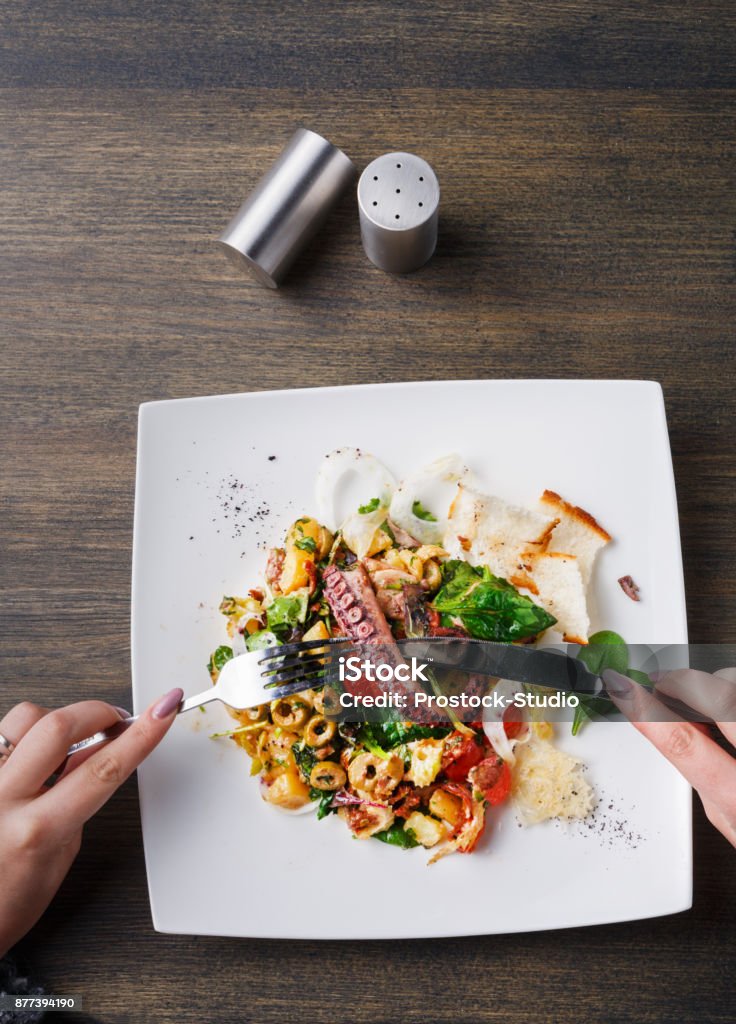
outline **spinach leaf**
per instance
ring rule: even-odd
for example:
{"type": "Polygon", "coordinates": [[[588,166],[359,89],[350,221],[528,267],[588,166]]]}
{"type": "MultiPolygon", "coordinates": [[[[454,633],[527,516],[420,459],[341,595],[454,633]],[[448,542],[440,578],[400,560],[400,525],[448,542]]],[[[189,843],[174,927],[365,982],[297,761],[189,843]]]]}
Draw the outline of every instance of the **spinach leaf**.
{"type": "Polygon", "coordinates": [[[579,698],[580,704],[576,707],[572,725],[572,735],[577,735],[584,722],[588,720],[592,720],[597,717],[604,717],[617,710],[612,701],[604,697],[593,697],[580,693],[579,698]]]}
{"type": "Polygon", "coordinates": [[[359,514],[364,515],[374,512],[380,507],[380,499],[376,496],[364,505],[359,506],[358,510],[359,514]]]}
{"type": "Polygon", "coordinates": [[[508,581],[494,576],[486,566],[475,567],[461,560],[450,560],[442,566],[443,583],[431,605],[441,614],[442,625],[451,627],[460,623],[471,637],[490,641],[509,642],[536,635],[554,624],[556,619],[526,596],[521,595],[508,581]]]}
{"type": "Polygon", "coordinates": [[[648,674],[639,670],[633,669],[627,669],[626,675],[635,682],[644,687],[651,688],[653,684],[648,674]]]}
{"type": "Polygon", "coordinates": [[[442,738],[448,735],[452,730],[450,726],[425,726],[397,720],[363,724],[358,735],[358,742],[365,744],[369,743],[385,751],[419,739],[432,738],[442,738]]]}
{"type": "MultiPolygon", "coordinates": [[[[593,634],[589,639],[588,645],[582,646],[577,655],[578,659],[582,661],[591,672],[597,675],[609,668],[623,674],[628,674],[628,648],[623,638],[613,631],[605,630],[593,634]]],[[[575,711],[572,726],[572,735],[577,735],[584,723],[599,716],[604,717],[616,711],[616,707],[610,699],[603,697],[594,697],[579,695],[580,702],[575,711]]]]}
{"type": "MultiPolygon", "coordinates": [[[[640,685],[649,687],[653,686],[647,673],[629,667],[629,650],[623,637],[613,631],[603,630],[592,635],[589,639],[588,645],[581,647],[577,655],[590,671],[599,675],[608,668],[627,676],[640,685]]],[[[585,721],[599,716],[605,717],[619,710],[609,698],[579,695],[580,703],[576,709],[572,725],[572,734],[576,736],[585,721]]]]}
{"type": "Polygon", "coordinates": [[[606,669],[612,669],[622,674],[626,674],[629,666],[629,650],[624,640],[619,634],[605,629],[594,634],[589,638],[588,645],[582,646],[577,656],[593,674],[599,675],[606,669]]]}
{"type": "Polygon", "coordinates": [[[421,501],[415,500],[412,505],[412,512],[415,517],[421,520],[429,522],[437,522],[437,518],[422,506],[421,501]]]}
{"type": "Polygon", "coordinates": [[[211,654],[207,667],[211,676],[214,672],[219,672],[226,663],[233,658],[233,651],[231,647],[225,645],[221,645],[211,654]]]}
{"type": "MultiPolygon", "coordinates": [[[[312,770],[317,762],[314,749],[309,747],[303,740],[292,745],[292,752],[297,765],[304,779],[308,782],[310,778],[312,770]]],[[[322,790],[316,790],[321,794],[322,790]]]]}
{"type": "Polygon", "coordinates": [[[278,597],[270,604],[266,610],[268,628],[275,633],[290,631],[295,625],[305,623],[307,614],[309,598],[308,588],[305,587],[295,591],[291,594],[278,597]]]}
{"type": "Polygon", "coordinates": [[[411,830],[406,830],[400,825],[395,823],[387,829],[381,832],[375,833],[372,837],[385,843],[399,847],[403,849],[410,849],[419,845],[411,830]]]}
{"type": "Polygon", "coordinates": [[[332,805],[334,795],[334,791],[325,791],[312,787],[310,790],[310,798],[314,801],[318,801],[317,816],[317,820],[320,820],[331,813],[336,813],[338,808],[332,805]]]}
{"type": "Polygon", "coordinates": [[[452,730],[450,726],[425,726],[413,723],[396,721],[384,723],[388,739],[392,740],[392,745],[400,745],[421,739],[432,738],[436,739],[446,737],[452,730]]]}
{"type": "Polygon", "coordinates": [[[361,728],[359,735],[359,741],[368,751],[376,756],[387,759],[391,756],[388,750],[382,747],[383,737],[375,738],[373,729],[370,726],[361,728]]]}

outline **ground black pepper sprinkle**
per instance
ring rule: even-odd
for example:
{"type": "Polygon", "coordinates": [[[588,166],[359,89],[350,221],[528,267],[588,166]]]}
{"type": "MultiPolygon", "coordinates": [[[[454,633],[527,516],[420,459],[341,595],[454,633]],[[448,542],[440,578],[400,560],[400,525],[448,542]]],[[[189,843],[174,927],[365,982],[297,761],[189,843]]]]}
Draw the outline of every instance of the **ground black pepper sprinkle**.
{"type": "MultiPolygon", "coordinates": [[[[630,849],[636,849],[647,838],[635,830],[626,814],[626,810],[612,797],[601,794],[596,808],[586,819],[570,822],[555,821],[555,825],[580,834],[590,835],[598,840],[600,845],[612,848],[616,846],[625,846],[630,849]]],[[[636,806],[632,804],[631,811],[636,806]]]]}
{"type": "Polygon", "coordinates": [[[267,523],[272,513],[272,509],[260,494],[258,488],[232,475],[221,480],[216,493],[216,500],[219,507],[219,516],[215,516],[212,521],[227,520],[232,538],[255,537],[259,547],[266,546],[267,523]]]}
{"type": "MultiPolygon", "coordinates": [[[[216,526],[215,534],[229,533],[233,539],[243,538],[254,539],[257,549],[264,551],[275,543],[272,524],[272,509],[260,492],[260,488],[231,474],[222,478],[216,483],[212,480],[195,480],[196,487],[203,486],[210,491],[214,491],[216,507],[209,521],[216,526]]],[[[294,501],[289,499],[280,509],[294,508],[294,501]]],[[[275,454],[266,456],[268,462],[275,462],[279,457],[275,454]]],[[[247,551],[242,551],[240,558],[247,558],[247,551]]],[[[188,469],[184,475],[191,477],[192,471],[188,469]]],[[[195,535],[191,534],[187,536],[190,541],[195,539],[195,535]]],[[[209,471],[205,471],[205,477],[210,476],[209,471]]],[[[176,477],[176,482],[180,481],[181,477],[176,477]]]]}

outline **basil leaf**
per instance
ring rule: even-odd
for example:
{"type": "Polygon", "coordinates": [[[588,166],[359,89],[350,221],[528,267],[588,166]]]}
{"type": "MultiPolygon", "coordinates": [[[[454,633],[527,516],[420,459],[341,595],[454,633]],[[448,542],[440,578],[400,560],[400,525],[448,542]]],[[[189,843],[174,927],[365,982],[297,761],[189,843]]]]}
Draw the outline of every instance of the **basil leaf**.
{"type": "Polygon", "coordinates": [[[208,670],[212,675],[215,671],[219,672],[227,662],[233,658],[233,651],[231,647],[224,645],[220,645],[212,654],[207,665],[208,670]]]}
{"type": "Polygon", "coordinates": [[[313,554],[316,553],[317,547],[315,540],[308,537],[303,537],[301,538],[295,539],[294,543],[296,548],[313,554]]]}
{"type": "Polygon", "coordinates": [[[422,506],[421,501],[415,500],[412,505],[412,512],[415,517],[421,520],[429,522],[437,522],[437,518],[422,506]]]}
{"type": "Polygon", "coordinates": [[[374,833],[373,838],[377,839],[385,843],[399,847],[403,849],[410,849],[419,845],[411,830],[406,830],[400,825],[395,823],[382,832],[374,833]]]}
{"type": "Polygon", "coordinates": [[[442,566],[443,583],[432,604],[435,610],[440,612],[443,626],[451,627],[460,624],[473,638],[501,642],[510,642],[536,635],[554,624],[557,620],[528,597],[522,595],[506,580],[495,577],[486,566],[474,567],[462,560],[450,560],[442,566]]]}
{"type": "Polygon", "coordinates": [[[359,514],[364,515],[374,512],[380,507],[380,499],[376,496],[364,505],[359,506],[358,510],[359,514]]]}

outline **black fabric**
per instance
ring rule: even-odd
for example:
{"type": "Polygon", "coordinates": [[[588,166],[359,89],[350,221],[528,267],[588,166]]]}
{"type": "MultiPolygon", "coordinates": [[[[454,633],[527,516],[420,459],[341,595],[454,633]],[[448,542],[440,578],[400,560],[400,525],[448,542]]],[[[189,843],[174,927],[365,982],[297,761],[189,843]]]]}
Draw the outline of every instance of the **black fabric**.
{"type": "MultiPolygon", "coordinates": [[[[35,984],[27,977],[18,971],[18,966],[12,958],[8,957],[0,960],[0,995],[40,996],[45,994],[45,990],[42,986],[35,984]]],[[[0,1010],[0,1024],[34,1024],[43,1020],[45,1015],[43,1011],[29,1010],[0,1010]]]]}

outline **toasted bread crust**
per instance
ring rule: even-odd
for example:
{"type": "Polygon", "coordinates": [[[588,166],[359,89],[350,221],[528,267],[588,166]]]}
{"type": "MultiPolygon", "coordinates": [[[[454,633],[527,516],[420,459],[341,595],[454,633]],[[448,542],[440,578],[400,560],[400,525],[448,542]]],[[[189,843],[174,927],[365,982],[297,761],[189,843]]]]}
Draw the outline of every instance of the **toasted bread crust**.
{"type": "Polygon", "coordinates": [[[597,521],[592,515],[580,507],[570,504],[554,491],[545,490],[540,499],[541,504],[549,506],[551,510],[561,512],[578,521],[600,537],[606,543],[611,541],[612,537],[597,521]]]}
{"type": "Polygon", "coordinates": [[[534,580],[527,574],[521,572],[510,576],[509,575],[508,582],[518,589],[526,589],[536,596],[539,592],[534,580]]]}
{"type": "Polygon", "coordinates": [[[522,559],[532,563],[546,559],[565,559],[577,561],[577,556],[571,553],[558,551],[541,551],[543,552],[529,550],[522,553],[522,559]]]}
{"type": "Polygon", "coordinates": [[[587,638],[576,637],[565,634],[563,637],[564,642],[577,644],[582,646],[587,645],[589,642],[587,638]]]}
{"type": "Polygon", "coordinates": [[[457,486],[457,490],[452,500],[447,513],[448,521],[454,517],[456,510],[457,504],[461,496],[464,489],[462,483],[458,482],[457,486]]]}
{"type": "Polygon", "coordinates": [[[538,538],[530,543],[534,544],[539,550],[544,551],[548,544],[555,528],[560,522],[559,518],[556,517],[551,520],[549,524],[538,538]]]}

